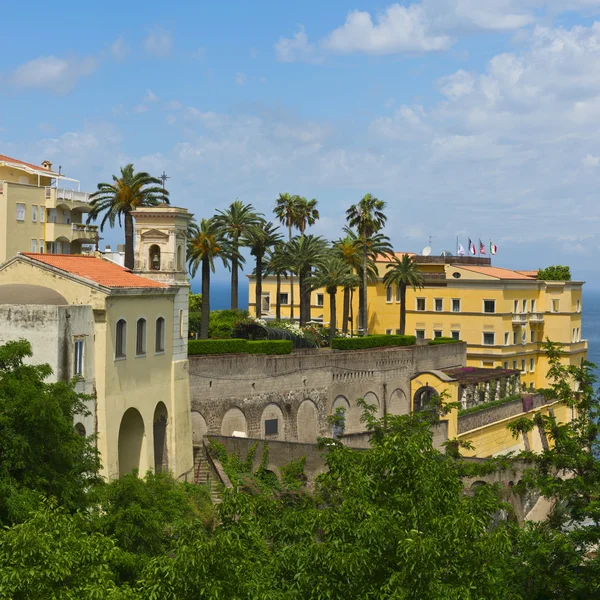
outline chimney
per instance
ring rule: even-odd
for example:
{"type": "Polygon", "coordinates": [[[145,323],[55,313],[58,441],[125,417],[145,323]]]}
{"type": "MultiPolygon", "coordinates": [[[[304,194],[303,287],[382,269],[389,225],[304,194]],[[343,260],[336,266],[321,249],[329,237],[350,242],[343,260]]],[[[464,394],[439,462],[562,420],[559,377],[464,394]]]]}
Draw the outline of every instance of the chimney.
{"type": "Polygon", "coordinates": [[[42,167],[47,170],[51,170],[52,164],[50,161],[46,160],[45,159],[42,163],[42,167]]]}
{"type": "Polygon", "coordinates": [[[108,244],[105,245],[105,250],[106,252],[110,252],[111,250],[111,246],[108,244]]]}

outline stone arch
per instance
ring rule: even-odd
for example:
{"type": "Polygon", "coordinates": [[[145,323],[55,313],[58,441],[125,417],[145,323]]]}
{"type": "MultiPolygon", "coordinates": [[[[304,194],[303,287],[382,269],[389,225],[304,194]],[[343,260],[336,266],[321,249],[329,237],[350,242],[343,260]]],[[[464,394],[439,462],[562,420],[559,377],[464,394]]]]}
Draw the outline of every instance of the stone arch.
{"type": "Polygon", "coordinates": [[[74,427],[75,431],[82,437],[86,437],[87,435],[86,430],[84,426],[81,422],[78,422],[74,427]]]}
{"type": "Polygon", "coordinates": [[[409,413],[410,409],[408,398],[405,392],[400,388],[396,388],[391,394],[388,401],[387,406],[387,413],[391,415],[403,415],[409,413]]]}
{"type": "Polygon", "coordinates": [[[157,404],[154,413],[153,423],[154,445],[154,465],[155,473],[167,472],[169,468],[168,459],[168,412],[165,405],[162,401],[157,404]]]}
{"type": "Polygon", "coordinates": [[[421,387],[415,392],[413,400],[413,408],[414,412],[419,412],[429,407],[431,401],[436,399],[438,395],[436,391],[433,387],[427,385],[421,387]]]}
{"type": "Polygon", "coordinates": [[[269,439],[284,440],[285,438],[285,425],[283,412],[278,404],[272,403],[266,406],[262,412],[260,426],[260,437],[269,439]]]}
{"type": "Polygon", "coordinates": [[[247,421],[243,412],[239,408],[235,407],[228,410],[224,415],[221,426],[221,435],[226,436],[232,436],[233,432],[236,431],[247,433],[247,421]]]}
{"type": "Polygon", "coordinates": [[[152,244],[149,248],[148,253],[148,262],[149,260],[148,266],[149,270],[161,270],[161,251],[160,246],[156,244],[152,244]]]}
{"type": "MultiPolygon", "coordinates": [[[[363,397],[363,399],[367,405],[373,405],[377,408],[373,416],[379,416],[381,413],[381,408],[378,396],[373,392],[368,391],[363,397]]],[[[359,415],[359,420],[364,412],[362,408],[357,407],[359,415]]]]}
{"type": "Polygon", "coordinates": [[[206,420],[200,412],[196,411],[191,411],[192,433],[192,441],[194,446],[202,445],[202,441],[207,432],[207,427],[206,420]]]}
{"type": "Polygon", "coordinates": [[[121,477],[135,470],[139,470],[143,444],[145,435],[145,429],[143,419],[138,410],[134,408],[129,408],[124,414],[122,418],[119,431],[118,446],[119,476],[121,477]]]}
{"type": "Polygon", "coordinates": [[[345,433],[350,433],[348,425],[351,414],[351,407],[350,403],[346,397],[342,395],[338,395],[335,399],[332,405],[332,415],[335,415],[338,410],[342,408],[344,419],[342,424],[333,426],[333,437],[336,438],[345,433]]]}
{"type": "Polygon", "coordinates": [[[318,421],[318,410],[314,402],[310,400],[304,400],[300,405],[297,414],[297,438],[299,442],[307,442],[311,443],[315,442],[319,434],[318,421]]]}
{"type": "Polygon", "coordinates": [[[177,249],[176,264],[176,270],[178,271],[182,271],[183,269],[183,247],[182,245],[178,245],[177,249]]]}

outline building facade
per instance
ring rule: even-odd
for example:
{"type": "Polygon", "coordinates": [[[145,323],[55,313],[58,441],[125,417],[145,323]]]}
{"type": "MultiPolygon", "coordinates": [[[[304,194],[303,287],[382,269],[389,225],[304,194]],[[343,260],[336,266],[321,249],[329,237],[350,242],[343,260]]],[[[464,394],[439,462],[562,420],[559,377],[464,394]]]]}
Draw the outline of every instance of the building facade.
{"type": "Polygon", "coordinates": [[[24,162],[4,155],[0,155],[0,263],[4,262],[19,252],[67,254],[72,253],[81,253],[84,248],[94,245],[98,235],[98,227],[85,224],[86,216],[90,209],[89,197],[88,193],[62,187],[66,185],[79,188],[79,182],[52,170],[52,164],[46,161],[40,166],[24,162]]]}
{"type": "MultiPolygon", "coordinates": [[[[587,356],[587,342],[582,336],[582,281],[539,281],[536,272],[516,271],[492,266],[489,258],[465,257],[432,257],[414,256],[425,281],[424,288],[415,290],[408,288],[406,302],[406,333],[421,339],[452,337],[468,342],[467,366],[512,369],[521,371],[523,385],[528,388],[545,387],[548,367],[542,344],[546,339],[561,343],[569,364],[578,364],[587,356]]],[[[368,332],[376,334],[393,334],[399,332],[400,310],[400,295],[397,287],[386,287],[382,282],[389,260],[381,259],[377,264],[379,279],[368,287],[368,332]]],[[[329,298],[323,289],[311,292],[311,319],[329,326],[329,298]]],[[[262,318],[274,318],[277,289],[275,277],[268,277],[263,281],[262,318]]],[[[290,318],[290,281],[283,278],[280,293],[282,318],[290,318]]],[[[349,330],[358,332],[358,290],[354,290],[349,330]]],[[[342,329],[343,291],[337,293],[337,328],[342,329]]],[[[255,310],[254,299],[255,289],[254,280],[250,277],[249,306],[252,315],[255,310]]],[[[298,303],[294,310],[295,318],[299,316],[299,291],[295,280],[294,298],[298,303]]]]}

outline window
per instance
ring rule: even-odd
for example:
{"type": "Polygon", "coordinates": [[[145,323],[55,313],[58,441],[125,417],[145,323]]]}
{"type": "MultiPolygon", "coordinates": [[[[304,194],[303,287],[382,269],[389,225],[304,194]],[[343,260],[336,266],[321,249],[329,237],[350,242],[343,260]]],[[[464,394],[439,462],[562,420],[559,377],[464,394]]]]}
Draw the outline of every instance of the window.
{"type": "Polygon", "coordinates": [[[515,330],[515,332],[513,332],[513,345],[516,345],[518,342],[518,334],[515,330]]]}
{"type": "Polygon", "coordinates": [[[536,305],[536,301],[537,300],[533,299],[531,301],[531,312],[535,312],[536,305]]]}
{"type": "Polygon", "coordinates": [[[578,326],[576,329],[576,341],[581,341],[580,333],[580,329],[578,326]]]}
{"type": "Polygon", "coordinates": [[[510,341],[510,336],[509,332],[505,332],[504,335],[504,345],[507,346],[509,345],[510,341]]]}
{"type": "Polygon", "coordinates": [[[443,332],[440,330],[434,330],[434,338],[439,338],[443,336],[443,332]]]}
{"type": "Polygon", "coordinates": [[[527,301],[525,298],[522,302],[522,312],[525,313],[527,312],[527,301]]]}
{"type": "Polygon", "coordinates": [[[400,330],[399,328],[395,330],[395,334],[398,335],[400,335],[400,330]]]}
{"type": "Polygon", "coordinates": [[[513,311],[514,313],[518,313],[518,300],[514,300],[513,305],[513,311]]]}
{"type": "Polygon", "coordinates": [[[289,303],[289,294],[286,292],[279,294],[279,300],[281,305],[288,305],[289,303]]]}
{"type": "Polygon", "coordinates": [[[146,353],[146,319],[141,318],[137,321],[136,340],[136,356],[144,356],[146,353]]]}
{"type": "Polygon", "coordinates": [[[386,330],[386,335],[392,335],[392,329],[386,329],[385,332],[386,330]]]}
{"type": "Polygon", "coordinates": [[[386,289],[386,301],[387,303],[391,303],[393,298],[393,290],[392,286],[388,286],[386,289]]]}
{"type": "Polygon", "coordinates": [[[425,339],[425,330],[419,329],[420,330],[415,330],[415,333],[416,339],[421,340],[425,339]]]}
{"type": "Polygon", "coordinates": [[[41,205],[39,215],[40,219],[40,223],[44,223],[45,221],[45,208],[42,206],[41,205]]]}
{"type": "Polygon", "coordinates": [[[159,246],[155,244],[150,246],[148,258],[149,262],[148,267],[149,270],[161,270],[161,251],[159,246]]]}
{"type": "Polygon", "coordinates": [[[491,332],[484,332],[483,335],[483,344],[486,345],[494,345],[495,343],[495,333],[491,332]]]}
{"type": "Polygon", "coordinates": [[[530,372],[534,372],[535,368],[535,360],[534,358],[530,358],[530,363],[529,368],[530,372]]]}
{"type": "Polygon", "coordinates": [[[32,205],[32,222],[37,222],[38,208],[38,206],[36,205],[32,205]]]}
{"type": "Polygon", "coordinates": [[[316,305],[319,307],[323,307],[324,305],[324,294],[322,293],[317,293],[316,296],[316,305]]]}
{"type": "Polygon", "coordinates": [[[16,208],[16,220],[19,221],[24,221],[25,219],[25,204],[17,203],[16,208]]]}
{"type": "Polygon", "coordinates": [[[180,308],[179,313],[179,333],[180,337],[185,337],[184,334],[184,310],[180,308]]]}
{"type": "Polygon", "coordinates": [[[268,292],[267,294],[263,294],[261,300],[261,312],[264,313],[268,313],[270,310],[270,295],[268,292]]]}
{"type": "Polygon", "coordinates": [[[163,317],[159,317],[156,321],[155,328],[155,352],[157,353],[164,352],[165,344],[165,320],[163,317]]]}
{"type": "Polygon", "coordinates": [[[526,372],[526,361],[527,360],[523,359],[521,361],[521,372],[524,373],[526,372]]]}
{"type": "Polygon", "coordinates": [[[508,369],[509,367],[509,363],[508,361],[504,361],[503,366],[504,369],[508,369]]]}
{"type": "Polygon", "coordinates": [[[532,330],[530,332],[530,340],[533,344],[535,341],[535,332],[536,331],[532,330]]]}
{"type": "Polygon", "coordinates": [[[416,298],[416,310],[419,311],[425,311],[426,309],[426,299],[424,298],[416,298]]]}
{"type": "Polygon", "coordinates": [[[126,329],[127,325],[125,319],[120,319],[116,325],[116,333],[115,356],[117,358],[122,358],[126,357],[126,329]]]}
{"type": "Polygon", "coordinates": [[[513,362],[512,366],[513,370],[517,370],[517,361],[515,360],[513,360],[513,362]]]}
{"type": "Polygon", "coordinates": [[[401,300],[401,290],[400,286],[397,286],[396,289],[396,302],[400,302],[401,300]]]}
{"type": "Polygon", "coordinates": [[[557,299],[553,299],[552,302],[552,312],[559,312],[560,305],[560,301],[557,299]]]}
{"type": "Polygon", "coordinates": [[[37,251],[37,241],[36,239],[32,239],[31,242],[31,251],[32,253],[36,253],[37,251]]]}
{"type": "Polygon", "coordinates": [[[39,242],[39,251],[40,253],[44,253],[44,240],[40,239],[39,242]]]}
{"type": "Polygon", "coordinates": [[[436,298],[434,301],[434,310],[437,312],[442,312],[443,310],[443,299],[436,298]]]}
{"type": "Polygon", "coordinates": [[[451,331],[451,335],[452,339],[456,340],[460,340],[460,331],[459,331],[453,330],[455,331],[451,331]]]}
{"type": "Polygon", "coordinates": [[[181,271],[183,268],[183,264],[182,260],[183,256],[183,250],[181,245],[179,245],[177,249],[177,271],[181,271]]]}
{"type": "Polygon", "coordinates": [[[579,313],[581,312],[581,300],[577,300],[576,303],[576,312],[579,313]]]}
{"type": "Polygon", "coordinates": [[[73,372],[74,376],[84,376],[84,339],[78,338],[74,340],[74,349],[73,372]]]}
{"type": "Polygon", "coordinates": [[[572,330],[572,342],[575,342],[576,340],[576,330],[574,327],[572,330]]]}
{"type": "Polygon", "coordinates": [[[452,299],[452,312],[460,312],[461,310],[461,300],[459,299],[452,299]]]}
{"type": "Polygon", "coordinates": [[[486,313],[495,313],[495,300],[484,300],[483,307],[483,312],[486,313]]]}
{"type": "Polygon", "coordinates": [[[265,420],[265,435],[273,435],[278,434],[278,419],[269,419],[265,420]]]}

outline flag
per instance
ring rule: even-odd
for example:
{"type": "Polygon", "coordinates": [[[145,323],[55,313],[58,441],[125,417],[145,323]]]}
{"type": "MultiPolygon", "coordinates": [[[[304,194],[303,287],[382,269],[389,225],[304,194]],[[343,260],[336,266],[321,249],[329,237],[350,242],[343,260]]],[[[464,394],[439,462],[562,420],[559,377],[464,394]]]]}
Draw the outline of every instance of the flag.
{"type": "Polygon", "coordinates": [[[476,249],[475,245],[471,240],[469,237],[469,251],[472,255],[476,255],[476,249]]]}
{"type": "Polygon", "coordinates": [[[457,254],[460,256],[464,256],[465,254],[465,250],[461,243],[460,245],[459,243],[457,254]]]}
{"type": "Polygon", "coordinates": [[[497,246],[493,244],[491,240],[490,241],[490,255],[495,255],[497,252],[497,246]]]}
{"type": "Polygon", "coordinates": [[[486,251],[485,246],[481,240],[479,240],[479,251],[480,255],[486,255],[486,251]]]}

